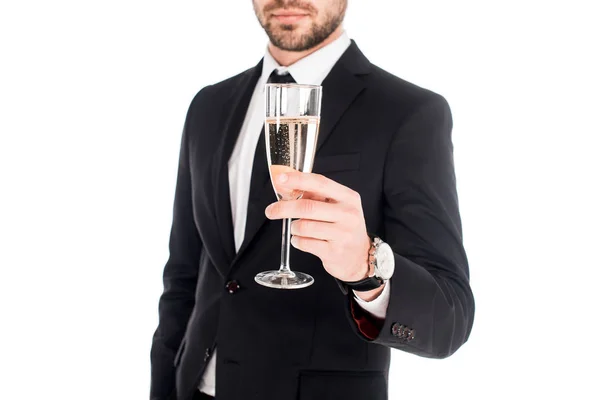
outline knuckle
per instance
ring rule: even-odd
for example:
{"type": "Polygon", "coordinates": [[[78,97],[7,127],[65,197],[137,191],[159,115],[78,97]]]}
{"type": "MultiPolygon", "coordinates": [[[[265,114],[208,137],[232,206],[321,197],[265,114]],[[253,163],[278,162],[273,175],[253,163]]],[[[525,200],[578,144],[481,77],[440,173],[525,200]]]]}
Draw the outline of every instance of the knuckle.
{"type": "Polygon", "coordinates": [[[301,211],[306,214],[307,214],[311,215],[314,210],[314,202],[309,200],[303,200],[301,206],[301,211]]]}
{"type": "Polygon", "coordinates": [[[357,207],[352,207],[348,209],[348,212],[353,219],[353,220],[362,215],[362,209],[357,207]]]}

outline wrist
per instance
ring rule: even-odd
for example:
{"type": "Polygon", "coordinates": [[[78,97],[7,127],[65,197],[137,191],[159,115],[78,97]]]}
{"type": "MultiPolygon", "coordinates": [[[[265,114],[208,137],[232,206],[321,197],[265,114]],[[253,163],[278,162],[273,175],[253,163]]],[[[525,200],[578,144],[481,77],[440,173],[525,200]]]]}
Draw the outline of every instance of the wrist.
{"type": "Polygon", "coordinates": [[[348,277],[347,282],[357,282],[367,278],[371,275],[372,271],[371,270],[371,266],[368,262],[364,262],[358,269],[357,267],[357,272],[355,275],[348,277]]]}
{"type": "Polygon", "coordinates": [[[374,272],[372,263],[371,259],[372,255],[373,246],[371,238],[366,234],[365,244],[364,248],[366,249],[363,253],[362,262],[357,270],[358,272],[355,276],[348,280],[350,282],[355,282],[363,280],[372,276],[374,272]]]}
{"type": "MultiPolygon", "coordinates": [[[[374,236],[368,235],[369,241],[369,247],[367,259],[366,276],[361,273],[363,280],[355,280],[342,282],[347,286],[355,291],[364,292],[366,295],[359,297],[366,300],[370,298],[375,298],[380,294],[385,282],[393,276],[395,260],[393,251],[390,246],[378,237],[374,236]]],[[[358,279],[355,275],[354,279],[358,279]]]]}

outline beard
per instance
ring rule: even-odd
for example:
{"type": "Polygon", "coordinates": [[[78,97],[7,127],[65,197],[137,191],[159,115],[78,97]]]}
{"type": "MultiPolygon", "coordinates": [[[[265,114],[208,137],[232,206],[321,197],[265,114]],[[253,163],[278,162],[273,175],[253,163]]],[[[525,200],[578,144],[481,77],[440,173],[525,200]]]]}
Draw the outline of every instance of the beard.
{"type": "Polygon", "coordinates": [[[325,11],[324,18],[320,21],[313,21],[308,31],[302,33],[298,32],[296,24],[281,24],[266,19],[269,12],[277,8],[292,7],[304,10],[313,15],[317,15],[317,11],[311,4],[304,4],[300,1],[294,0],[290,1],[276,0],[269,5],[265,6],[261,12],[255,8],[255,11],[260,23],[273,45],[281,50],[298,52],[308,50],[320,44],[328,38],[341,24],[344,18],[346,7],[346,0],[339,0],[337,6],[325,11]]]}

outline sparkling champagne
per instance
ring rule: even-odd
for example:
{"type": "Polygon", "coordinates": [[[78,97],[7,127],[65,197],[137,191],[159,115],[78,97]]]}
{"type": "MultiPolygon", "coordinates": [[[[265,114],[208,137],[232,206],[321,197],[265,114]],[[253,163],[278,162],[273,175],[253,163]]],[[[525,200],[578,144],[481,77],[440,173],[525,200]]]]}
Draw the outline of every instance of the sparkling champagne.
{"type": "Polygon", "coordinates": [[[276,178],[278,174],[293,170],[304,172],[311,172],[312,170],[318,136],[320,117],[304,116],[302,117],[274,117],[266,119],[267,156],[270,167],[270,173],[273,186],[279,200],[289,200],[299,198],[303,192],[295,191],[285,191],[276,185],[276,178]]]}
{"type": "MultiPolygon", "coordinates": [[[[317,85],[287,84],[266,83],[265,88],[265,128],[264,133],[267,157],[273,189],[279,200],[291,200],[300,198],[304,192],[298,191],[284,190],[277,182],[278,178],[283,172],[300,171],[305,173],[312,172],[313,162],[316,150],[320,119],[322,87],[317,85]]],[[[268,270],[258,273],[255,277],[255,282],[266,287],[278,289],[299,289],[308,287],[314,283],[314,278],[307,273],[290,270],[291,232],[292,218],[283,218],[282,226],[281,262],[278,270],[268,270]]],[[[277,312],[286,312],[281,309],[277,312]]]]}

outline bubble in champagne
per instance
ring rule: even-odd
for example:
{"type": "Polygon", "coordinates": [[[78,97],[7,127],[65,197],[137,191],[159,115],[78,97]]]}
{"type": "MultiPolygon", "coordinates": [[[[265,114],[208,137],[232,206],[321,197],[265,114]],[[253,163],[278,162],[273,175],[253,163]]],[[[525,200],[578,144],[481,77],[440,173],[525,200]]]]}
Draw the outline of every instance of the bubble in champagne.
{"type": "Polygon", "coordinates": [[[311,172],[314,158],[314,154],[316,147],[319,124],[319,117],[280,117],[278,118],[268,118],[266,122],[268,129],[268,138],[270,170],[273,186],[278,198],[282,200],[298,199],[302,196],[302,192],[297,190],[287,190],[277,185],[277,175],[282,173],[296,170],[304,172],[311,172]]]}

